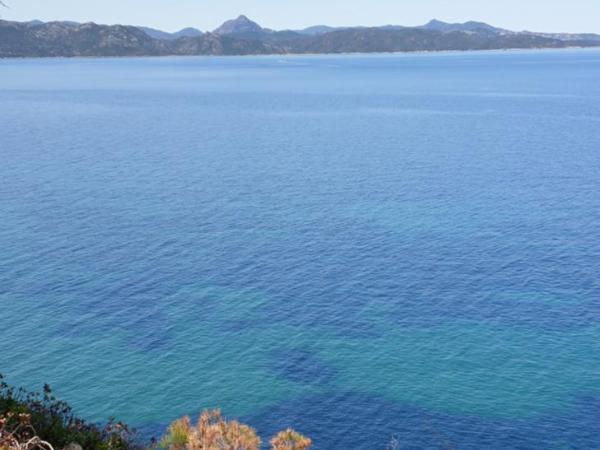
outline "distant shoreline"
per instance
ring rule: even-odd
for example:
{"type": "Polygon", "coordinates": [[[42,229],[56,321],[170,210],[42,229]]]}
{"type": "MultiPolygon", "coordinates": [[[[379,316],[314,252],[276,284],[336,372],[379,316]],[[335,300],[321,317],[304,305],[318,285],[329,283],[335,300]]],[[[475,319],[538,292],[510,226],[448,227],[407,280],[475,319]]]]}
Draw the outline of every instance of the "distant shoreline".
{"type": "Polygon", "coordinates": [[[113,57],[213,56],[260,56],[366,54],[396,54],[553,49],[600,47],[600,35],[548,33],[516,32],[499,28],[481,22],[466,22],[462,24],[451,24],[433,20],[425,25],[417,27],[390,26],[371,28],[328,28],[322,32],[308,32],[304,30],[277,31],[264,28],[244,16],[227,22],[212,32],[203,33],[195,29],[186,29],[194,35],[180,35],[185,29],[177,33],[169,33],[143,27],[120,25],[104,25],[92,23],[58,22],[21,23],[0,20],[0,58],[113,57]]]}
{"type": "Polygon", "coordinates": [[[192,58],[259,58],[288,57],[349,56],[363,56],[426,55],[482,54],[499,53],[524,53],[529,52],[533,53],[558,51],[587,50],[591,51],[596,50],[600,50],[600,45],[596,46],[575,46],[555,48],[542,47],[538,48],[517,48],[495,49],[453,50],[425,50],[382,52],[345,52],[323,53],[283,53],[261,54],[219,55],[208,55],[204,54],[192,55],[129,55],[117,56],[113,55],[107,56],[100,55],[92,56],[82,56],[78,55],[74,56],[0,56],[0,61],[11,60],[66,60],[83,59],[85,60],[96,59],[108,60],[113,59],[117,60],[126,59],[174,59],[183,58],[187,59],[192,58]]]}

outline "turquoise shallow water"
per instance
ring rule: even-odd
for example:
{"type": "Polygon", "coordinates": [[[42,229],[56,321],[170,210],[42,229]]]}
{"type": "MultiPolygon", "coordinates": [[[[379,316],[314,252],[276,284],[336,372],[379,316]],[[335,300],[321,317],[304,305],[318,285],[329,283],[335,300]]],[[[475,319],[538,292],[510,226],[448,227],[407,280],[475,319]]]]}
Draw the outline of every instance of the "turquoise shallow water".
{"type": "Polygon", "coordinates": [[[254,425],[264,437],[291,424],[314,439],[316,449],[383,449],[393,434],[408,448],[600,449],[600,51],[563,51],[406,55],[217,58],[0,60],[2,124],[0,179],[0,369],[11,382],[33,388],[47,381],[84,416],[101,421],[115,414],[152,436],[178,416],[215,406],[254,425]]]}

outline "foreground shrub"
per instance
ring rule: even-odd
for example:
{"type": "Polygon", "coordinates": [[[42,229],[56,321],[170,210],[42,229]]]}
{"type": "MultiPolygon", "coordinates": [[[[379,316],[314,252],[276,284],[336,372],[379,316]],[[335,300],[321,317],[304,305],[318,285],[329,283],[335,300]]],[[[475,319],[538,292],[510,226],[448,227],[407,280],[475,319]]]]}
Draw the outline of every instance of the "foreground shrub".
{"type": "MultiPolygon", "coordinates": [[[[161,441],[159,447],[164,450],[256,450],[260,448],[261,441],[253,428],[235,421],[228,421],[223,418],[219,410],[205,411],[200,415],[197,425],[193,426],[189,417],[185,417],[172,423],[168,430],[167,434],[161,441]]],[[[312,441],[293,430],[289,429],[280,433],[271,440],[272,450],[308,450],[312,441]]]]}
{"type": "Polygon", "coordinates": [[[312,444],[311,439],[307,438],[290,428],[277,434],[271,441],[272,449],[275,450],[305,450],[309,449],[312,444]]]}
{"type": "MultiPolygon", "coordinates": [[[[135,450],[143,448],[135,442],[134,433],[124,424],[113,420],[101,427],[87,422],[75,416],[70,406],[66,403],[55,398],[49,386],[45,385],[42,394],[29,392],[21,388],[17,389],[8,385],[0,373],[0,414],[4,419],[4,436],[12,435],[21,444],[25,443],[22,433],[31,435],[30,439],[36,438],[40,441],[56,449],[62,449],[73,443],[77,443],[85,450],[135,450]],[[24,420],[28,422],[19,424],[19,428],[15,428],[18,420],[24,420]]],[[[0,450],[49,448],[39,446],[35,447],[13,447],[0,441],[0,450]]]]}
{"type": "Polygon", "coordinates": [[[21,413],[16,417],[12,412],[5,415],[0,416],[0,450],[54,450],[52,446],[38,437],[30,422],[30,415],[21,413]]]}
{"type": "Polygon", "coordinates": [[[226,421],[221,415],[219,410],[213,411],[204,411],[201,415],[196,426],[192,426],[190,418],[186,417],[176,421],[169,427],[168,434],[161,440],[160,447],[166,450],[258,450],[261,442],[254,429],[236,421],[226,421]]]}

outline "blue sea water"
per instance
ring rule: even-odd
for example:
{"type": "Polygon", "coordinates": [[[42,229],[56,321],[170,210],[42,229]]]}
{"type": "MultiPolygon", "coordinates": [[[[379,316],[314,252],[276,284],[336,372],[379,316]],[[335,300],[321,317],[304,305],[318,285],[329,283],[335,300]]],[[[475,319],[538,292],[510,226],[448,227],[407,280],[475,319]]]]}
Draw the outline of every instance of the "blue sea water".
{"type": "Polygon", "coordinates": [[[255,426],[264,439],[290,425],[313,438],[316,450],[383,450],[394,435],[406,449],[600,449],[600,50],[552,51],[351,56],[0,60],[0,369],[11,383],[38,389],[46,381],[83,416],[100,421],[114,415],[155,436],[174,418],[214,406],[255,426]]]}

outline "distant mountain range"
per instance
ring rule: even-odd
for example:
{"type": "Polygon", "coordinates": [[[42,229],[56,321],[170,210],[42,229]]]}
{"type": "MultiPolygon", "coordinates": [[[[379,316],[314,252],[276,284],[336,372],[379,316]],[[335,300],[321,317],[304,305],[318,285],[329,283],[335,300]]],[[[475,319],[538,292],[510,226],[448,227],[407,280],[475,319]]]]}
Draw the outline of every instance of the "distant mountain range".
{"type": "Polygon", "coordinates": [[[516,32],[494,27],[485,23],[473,22],[455,24],[434,20],[422,26],[410,27],[391,25],[376,27],[332,27],[321,25],[299,30],[276,31],[262,27],[244,15],[223,24],[212,32],[203,32],[194,28],[188,28],[172,33],[146,27],[115,25],[82,24],[68,21],[43,23],[39,21],[23,22],[0,21],[0,57],[147,56],[176,55],[227,55],[371,52],[398,52],[464,50],[517,49],[581,47],[600,47],[600,35],[590,34],[539,33],[526,31],[516,32]]]}

